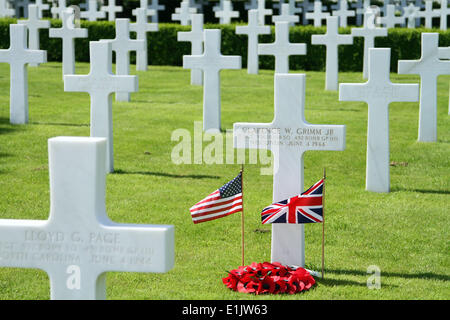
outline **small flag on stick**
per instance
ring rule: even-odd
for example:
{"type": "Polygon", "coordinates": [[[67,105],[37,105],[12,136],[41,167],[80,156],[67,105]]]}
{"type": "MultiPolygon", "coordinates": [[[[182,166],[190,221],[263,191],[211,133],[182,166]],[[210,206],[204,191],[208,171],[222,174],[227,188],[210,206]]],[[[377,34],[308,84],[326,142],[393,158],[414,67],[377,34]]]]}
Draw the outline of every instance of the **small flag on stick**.
{"type": "Polygon", "coordinates": [[[281,223],[297,224],[312,223],[319,223],[323,221],[323,193],[324,179],[322,179],[300,195],[275,203],[263,209],[261,214],[262,224],[281,223]]]}
{"type": "Polygon", "coordinates": [[[190,208],[192,219],[195,224],[220,218],[239,212],[243,211],[242,200],[242,172],[240,172],[238,176],[212,193],[202,200],[190,208]]]}

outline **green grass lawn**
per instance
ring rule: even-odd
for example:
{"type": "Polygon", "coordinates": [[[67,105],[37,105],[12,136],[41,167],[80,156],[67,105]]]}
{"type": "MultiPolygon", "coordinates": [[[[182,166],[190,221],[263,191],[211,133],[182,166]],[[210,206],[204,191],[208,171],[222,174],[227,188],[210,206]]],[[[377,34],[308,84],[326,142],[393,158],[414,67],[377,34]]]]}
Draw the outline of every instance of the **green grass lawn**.
{"type": "MultiPolygon", "coordinates": [[[[107,210],[111,219],[119,223],[168,224],[175,226],[176,249],[175,268],[166,274],[109,273],[107,279],[107,299],[450,299],[449,225],[450,201],[450,118],[448,114],[449,76],[438,78],[438,143],[417,143],[419,103],[391,103],[390,108],[390,156],[395,165],[391,166],[391,194],[378,194],[365,191],[367,107],[363,102],[338,102],[338,93],[324,91],[324,72],[308,72],[306,87],[306,120],[315,124],[343,124],[347,126],[346,151],[310,151],[305,154],[305,188],[321,178],[323,167],[327,167],[326,230],[326,278],[317,280],[317,287],[303,294],[254,296],[231,291],[222,284],[221,278],[226,276],[226,270],[237,268],[241,264],[240,241],[240,214],[196,225],[192,223],[188,208],[235,176],[241,167],[237,164],[218,164],[174,165],[171,160],[172,149],[178,142],[170,140],[174,129],[184,128],[193,133],[194,121],[202,121],[202,88],[189,85],[189,70],[173,67],[150,67],[149,72],[139,72],[139,92],[133,94],[131,103],[113,103],[115,165],[116,173],[107,176],[107,210]],[[381,269],[381,290],[367,289],[367,267],[375,265],[381,269]]],[[[22,126],[9,125],[9,68],[7,64],[0,64],[0,195],[0,219],[47,219],[49,211],[49,191],[47,139],[57,136],[88,136],[90,110],[88,93],[64,93],[60,63],[46,63],[37,68],[29,68],[29,90],[30,124],[22,126]]],[[[258,75],[248,75],[246,70],[234,71],[222,71],[222,128],[231,130],[234,122],[270,122],[273,117],[273,71],[263,71],[258,75]]],[[[246,263],[270,261],[270,226],[260,225],[260,211],[272,201],[272,176],[260,175],[261,164],[246,165],[245,186],[246,233],[246,263]]],[[[49,277],[40,270],[0,268],[0,299],[49,299],[49,277]]],[[[306,260],[308,268],[321,270],[321,224],[306,225],[306,260]]],[[[340,73],[340,82],[362,82],[361,73],[340,73]]],[[[393,82],[418,82],[418,77],[393,75],[393,82]]],[[[77,74],[88,74],[89,64],[77,64],[77,74]]]]}

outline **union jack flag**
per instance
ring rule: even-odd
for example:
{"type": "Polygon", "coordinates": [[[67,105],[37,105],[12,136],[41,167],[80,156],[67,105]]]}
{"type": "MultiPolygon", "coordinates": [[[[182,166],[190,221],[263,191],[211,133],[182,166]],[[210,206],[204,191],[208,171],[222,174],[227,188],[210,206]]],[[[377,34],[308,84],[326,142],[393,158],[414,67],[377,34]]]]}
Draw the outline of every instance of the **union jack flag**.
{"type": "Polygon", "coordinates": [[[324,180],[322,179],[300,195],[275,203],[263,209],[261,214],[262,224],[281,223],[296,224],[315,223],[319,223],[323,221],[323,194],[324,180]]]}

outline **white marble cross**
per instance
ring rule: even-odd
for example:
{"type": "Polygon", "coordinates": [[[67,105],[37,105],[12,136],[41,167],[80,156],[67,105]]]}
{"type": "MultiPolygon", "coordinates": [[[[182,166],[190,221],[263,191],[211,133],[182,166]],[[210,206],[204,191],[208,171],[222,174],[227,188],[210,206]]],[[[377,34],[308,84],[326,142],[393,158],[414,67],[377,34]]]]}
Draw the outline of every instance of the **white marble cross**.
{"type": "MultiPolygon", "coordinates": [[[[204,18],[203,14],[192,14],[192,26],[191,31],[187,32],[183,32],[179,31],[177,34],[177,40],[183,42],[191,42],[191,55],[196,56],[201,55],[203,52],[204,28],[204,18]]],[[[203,85],[203,74],[202,70],[198,69],[191,69],[191,85],[203,85]]]]}
{"type": "Polygon", "coordinates": [[[377,22],[384,25],[387,28],[395,28],[396,25],[403,25],[405,22],[405,18],[402,14],[402,16],[396,16],[396,9],[395,5],[387,5],[385,16],[377,18],[377,22]]]}
{"type": "Polygon", "coordinates": [[[239,18],[239,12],[237,11],[233,11],[233,7],[231,1],[229,0],[225,0],[223,4],[223,8],[220,10],[215,12],[215,18],[219,18],[220,24],[230,24],[232,18],[239,18]]]}
{"type": "MultiPolygon", "coordinates": [[[[130,51],[140,51],[145,50],[146,43],[142,40],[135,40],[130,38],[130,20],[126,18],[121,18],[115,20],[116,28],[116,37],[112,40],[102,40],[107,41],[112,44],[112,49],[115,53],[116,71],[117,75],[130,75],[130,51]]],[[[127,90],[123,92],[119,90],[116,94],[116,101],[129,102],[130,100],[130,92],[127,90]]]]}
{"type": "Polygon", "coordinates": [[[66,2],[66,0],[58,0],[58,6],[53,5],[51,8],[51,12],[53,16],[53,18],[57,18],[61,19],[62,13],[63,12],[67,9],[66,2]]]}
{"type": "Polygon", "coordinates": [[[96,0],[89,0],[89,6],[87,10],[80,13],[80,17],[86,19],[88,19],[88,21],[97,21],[97,19],[104,19],[106,16],[106,12],[98,9],[97,5],[98,1],[96,0]]]}
{"type": "Polygon", "coordinates": [[[268,44],[264,43],[258,45],[258,55],[271,55],[275,56],[275,73],[289,73],[289,55],[306,55],[306,44],[302,43],[289,43],[289,26],[287,22],[275,22],[275,42],[268,44]]]}
{"type": "Polygon", "coordinates": [[[0,62],[10,63],[10,124],[24,124],[28,123],[28,81],[27,64],[32,63],[45,63],[47,60],[46,55],[46,51],[40,50],[31,50],[27,48],[27,33],[25,25],[10,24],[10,48],[0,50],[0,62]]]}
{"type": "Polygon", "coordinates": [[[0,18],[9,17],[13,17],[15,14],[15,10],[9,7],[8,0],[0,0],[0,18]]]}
{"type": "Polygon", "coordinates": [[[433,10],[433,0],[426,0],[425,3],[425,10],[417,12],[417,17],[424,18],[425,20],[425,28],[432,28],[432,22],[433,18],[440,17],[441,15],[440,10],[438,9],[433,10]]]}
{"type": "MultiPolygon", "coordinates": [[[[35,5],[29,5],[28,9],[29,15],[28,20],[18,20],[18,24],[21,24],[26,26],[28,30],[28,45],[29,49],[34,50],[40,50],[40,44],[39,29],[48,29],[50,26],[50,21],[46,20],[40,20],[39,18],[38,7],[35,5]]],[[[36,66],[39,64],[34,62],[29,64],[31,66],[36,66]]]]}
{"type": "MultiPolygon", "coordinates": [[[[297,0],[287,0],[288,8],[289,6],[289,14],[291,15],[295,15],[298,13],[302,13],[303,9],[302,7],[298,7],[296,6],[297,2],[297,0]]],[[[274,4],[273,7],[273,8],[278,9],[278,12],[281,13],[282,11],[282,6],[286,1],[284,0],[279,0],[279,2],[274,4]]]]}
{"type": "Polygon", "coordinates": [[[48,140],[50,187],[50,211],[48,220],[34,220],[0,219],[0,243],[7,244],[0,248],[0,266],[7,267],[41,269],[48,274],[50,280],[51,300],[83,300],[106,299],[106,272],[151,272],[160,273],[167,272],[174,267],[174,227],[170,225],[124,224],[113,222],[107,215],[105,202],[106,192],[105,156],[106,152],[106,140],[102,138],[74,137],[56,137],[48,140]]]}
{"type": "Polygon", "coordinates": [[[331,14],[328,12],[323,12],[322,9],[322,3],[320,0],[314,2],[314,11],[312,12],[307,12],[306,15],[306,19],[309,20],[313,20],[314,22],[314,27],[321,27],[322,25],[322,20],[327,19],[325,18],[331,14]]]}
{"type": "Polygon", "coordinates": [[[248,26],[236,26],[236,34],[244,34],[248,36],[247,61],[247,66],[248,74],[258,74],[259,70],[258,39],[259,35],[271,34],[271,30],[270,26],[263,26],[259,25],[258,20],[258,11],[253,9],[248,11],[248,26]]]}
{"type": "Polygon", "coordinates": [[[165,5],[161,5],[159,4],[159,0],[152,0],[151,4],[147,7],[151,10],[153,10],[155,11],[155,15],[152,15],[150,18],[151,22],[156,23],[160,22],[159,21],[159,11],[165,10],[165,5]]]}
{"type": "Polygon", "coordinates": [[[147,71],[148,65],[148,57],[147,34],[149,32],[158,32],[159,28],[157,23],[148,23],[147,21],[148,11],[143,8],[137,8],[135,12],[136,18],[136,23],[130,24],[130,30],[137,33],[136,39],[141,40],[145,42],[143,50],[138,50],[136,54],[136,70],[141,71],[147,71]]]}
{"type": "Polygon", "coordinates": [[[299,16],[290,13],[290,8],[288,3],[285,3],[281,4],[281,11],[280,15],[272,16],[272,21],[273,23],[280,22],[288,22],[290,26],[292,26],[299,22],[300,18],[299,16]]]}
{"type": "Polygon", "coordinates": [[[176,10],[174,14],[172,14],[172,20],[176,21],[180,21],[181,26],[182,25],[189,25],[191,22],[191,14],[197,13],[197,9],[189,7],[189,1],[187,0],[183,0],[181,3],[179,8],[176,8],[176,10]]]}
{"type": "Polygon", "coordinates": [[[132,15],[136,16],[137,18],[137,10],[140,8],[140,9],[144,9],[145,11],[146,16],[152,16],[156,14],[156,10],[152,9],[149,8],[148,3],[149,0],[140,0],[140,7],[138,8],[132,10],[132,15]]]}
{"type": "Polygon", "coordinates": [[[421,50],[421,58],[417,60],[403,61],[405,60],[398,61],[398,74],[417,74],[421,77],[420,95],[419,130],[418,141],[425,142],[433,142],[437,141],[437,77],[440,75],[450,75],[450,61],[442,60],[439,59],[439,48],[438,50],[439,37],[439,33],[421,33],[421,39],[422,43],[421,50]]]}
{"type": "Polygon", "coordinates": [[[440,20],[440,29],[443,30],[447,30],[447,16],[450,15],[450,9],[448,6],[448,0],[441,0],[441,6],[440,11],[441,15],[440,20]]]}
{"type": "Polygon", "coordinates": [[[325,35],[312,35],[311,40],[311,44],[316,45],[326,45],[326,81],[325,90],[338,90],[338,45],[346,45],[353,44],[353,39],[352,35],[343,35],[339,34],[338,25],[339,17],[335,16],[327,17],[327,30],[325,35]]]}
{"type": "Polygon", "coordinates": [[[90,73],[87,75],[64,75],[64,91],[75,92],[88,92],[90,96],[91,113],[90,126],[90,137],[98,137],[107,138],[106,170],[110,173],[114,171],[113,144],[112,119],[112,93],[117,92],[136,92],[138,89],[138,77],[129,75],[116,75],[112,74],[112,52],[111,43],[104,41],[90,41],[90,73]]]}
{"type": "Polygon", "coordinates": [[[416,7],[413,3],[411,3],[405,8],[404,9],[404,16],[407,20],[407,27],[410,28],[414,28],[417,26],[416,25],[415,21],[418,16],[420,9],[420,7],[416,7]]]}
{"type": "Polygon", "coordinates": [[[183,68],[194,69],[201,69],[204,75],[203,86],[203,131],[220,132],[221,124],[221,114],[220,71],[224,69],[241,69],[241,56],[225,56],[221,54],[221,30],[213,29],[208,29],[204,31],[204,51],[202,55],[183,56],[183,68]]]}
{"type": "Polygon", "coordinates": [[[49,10],[50,7],[49,4],[45,4],[44,5],[43,0],[36,0],[35,3],[36,6],[38,7],[39,17],[41,20],[43,17],[43,11],[45,10],[49,10]]]}
{"type": "Polygon", "coordinates": [[[75,38],[88,38],[88,29],[76,28],[73,23],[74,17],[74,11],[70,8],[62,13],[62,28],[49,28],[49,37],[54,38],[62,38],[62,55],[63,71],[63,75],[70,74],[75,74],[75,38]]]}
{"type": "MultiPolygon", "coordinates": [[[[302,74],[275,74],[274,95],[274,120],[270,123],[233,123],[234,148],[268,149],[272,152],[274,161],[273,194],[273,202],[281,201],[299,194],[303,192],[304,182],[304,173],[303,156],[306,151],[313,150],[345,150],[345,126],[339,125],[317,125],[308,123],[305,119],[305,84],[306,76],[302,74]]],[[[304,267],[305,263],[304,242],[304,224],[272,224],[272,239],[271,260],[284,264],[304,267]]]]}
{"type": "Polygon", "coordinates": [[[347,27],[347,23],[348,17],[354,17],[355,15],[355,11],[353,10],[348,10],[348,4],[347,0],[339,0],[339,10],[335,10],[331,12],[333,16],[338,16],[339,18],[339,26],[342,27],[347,27]]]}
{"type": "Polygon", "coordinates": [[[339,97],[339,101],[365,101],[368,105],[367,157],[366,162],[366,190],[376,192],[390,192],[389,159],[389,104],[392,102],[413,102],[418,100],[419,96],[418,84],[399,84],[390,82],[390,48],[371,48],[369,51],[369,67],[368,80],[366,83],[344,84],[340,84],[339,97]]]}
{"type": "Polygon", "coordinates": [[[258,13],[258,21],[260,25],[265,25],[265,16],[274,14],[272,9],[266,9],[265,5],[265,0],[258,0],[258,9],[257,7],[258,13]]]}
{"type": "Polygon", "coordinates": [[[124,11],[122,6],[116,6],[116,0],[108,0],[108,6],[101,6],[101,10],[104,11],[108,14],[108,20],[111,21],[115,21],[116,19],[116,13],[124,11]]]}
{"type": "Polygon", "coordinates": [[[375,16],[373,11],[368,10],[364,15],[364,26],[361,28],[352,28],[351,33],[353,37],[364,37],[364,46],[363,69],[363,78],[367,80],[368,72],[368,54],[369,48],[373,48],[375,43],[375,37],[387,36],[387,28],[383,28],[375,27],[375,16]]]}

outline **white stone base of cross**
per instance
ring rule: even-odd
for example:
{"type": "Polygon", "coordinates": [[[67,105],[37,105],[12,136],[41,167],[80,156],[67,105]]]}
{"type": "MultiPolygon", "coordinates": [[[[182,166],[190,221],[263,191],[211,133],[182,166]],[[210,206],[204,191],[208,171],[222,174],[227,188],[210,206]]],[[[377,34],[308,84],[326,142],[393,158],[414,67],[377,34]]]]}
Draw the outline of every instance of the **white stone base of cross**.
{"type": "Polygon", "coordinates": [[[106,175],[105,170],[106,138],[67,137],[49,139],[50,200],[50,212],[49,219],[44,221],[30,220],[0,220],[0,267],[34,268],[44,270],[50,277],[51,299],[63,300],[81,300],[106,299],[106,272],[152,272],[161,273],[169,271],[174,265],[174,227],[167,225],[144,225],[118,224],[108,218],[105,207],[105,195],[106,175]]]}
{"type": "MultiPolygon", "coordinates": [[[[234,123],[234,148],[270,149],[274,158],[273,202],[284,200],[301,193],[304,186],[304,176],[303,153],[310,150],[345,150],[345,125],[315,125],[307,123],[304,116],[305,82],[306,76],[302,74],[275,74],[275,115],[272,123],[234,123]]],[[[271,250],[272,260],[284,264],[304,267],[305,262],[304,243],[304,225],[272,224],[272,245],[271,250]]]]}

